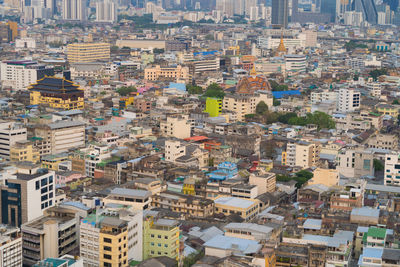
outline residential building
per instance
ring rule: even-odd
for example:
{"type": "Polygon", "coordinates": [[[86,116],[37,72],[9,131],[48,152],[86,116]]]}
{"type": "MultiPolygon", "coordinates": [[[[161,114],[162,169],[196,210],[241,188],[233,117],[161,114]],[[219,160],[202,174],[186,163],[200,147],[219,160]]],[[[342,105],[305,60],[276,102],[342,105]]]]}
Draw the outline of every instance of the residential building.
{"type": "Polygon", "coordinates": [[[262,172],[258,171],[260,172],[255,172],[250,174],[249,180],[249,184],[252,185],[256,185],[258,190],[258,195],[260,195],[266,193],[271,193],[275,192],[276,188],[276,176],[274,173],[266,172],[262,172]]]}
{"type": "Polygon", "coordinates": [[[54,67],[43,65],[33,61],[27,60],[18,61],[14,61],[5,61],[1,62],[0,67],[0,79],[4,88],[8,87],[14,90],[24,90],[31,84],[32,84],[46,76],[54,76],[54,67]]]}
{"type": "Polygon", "coordinates": [[[85,156],[84,155],[85,167],[85,175],[92,178],[95,178],[95,176],[97,164],[104,163],[106,159],[112,158],[111,157],[111,151],[110,147],[104,144],[98,144],[92,143],[86,148],[82,149],[81,148],[79,152],[83,153],[85,156]]]}
{"type": "Polygon", "coordinates": [[[353,148],[345,148],[339,151],[338,160],[338,164],[337,169],[342,176],[353,178],[351,177],[359,178],[365,176],[373,176],[374,174],[373,162],[374,156],[374,152],[369,150],[353,148]]]}
{"type": "Polygon", "coordinates": [[[224,235],[217,235],[203,244],[205,248],[205,256],[213,256],[218,258],[222,258],[227,257],[236,253],[239,253],[240,255],[251,256],[257,253],[262,249],[262,245],[257,242],[258,241],[240,238],[224,235]]]}
{"type": "MultiPolygon", "coordinates": [[[[295,54],[293,55],[286,55],[284,56],[285,62],[285,68],[287,72],[297,73],[304,72],[306,71],[307,63],[306,56],[304,55],[299,55],[295,54]]],[[[286,0],[282,0],[284,1],[286,0]]]]}
{"type": "Polygon", "coordinates": [[[144,78],[149,81],[156,81],[161,80],[177,82],[180,81],[188,81],[189,79],[189,68],[181,65],[179,65],[175,67],[161,67],[160,65],[156,65],[156,66],[145,68],[144,73],[144,78]]]}
{"type": "Polygon", "coordinates": [[[182,213],[185,217],[190,218],[206,218],[213,215],[214,211],[214,204],[212,200],[202,198],[188,195],[171,192],[163,192],[152,196],[152,207],[159,208],[168,209],[172,211],[182,213]]]}
{"type": "Polygon", "coordinates": [[[70,151],[68,150],[84,147],[85,145],[85,123],[78,121],[57,121],[46,125],[44,124],[35,125],[30,129],[31,135],[37,138],[41,138],[41,142],[46,142],[47,150],[49,154],[57,154],[70,151]]]}
{"type": "Polygon", "coordinates": [[[339,171],[335,169],[316,168],[313,173],[313,177],[306,183],[309,185],[316,184],[320,184],[324,185],[328,187],[339,185],[340,176],[339,175],[339,171]]]}
{"type": "Polygon", "coordinates": [[[212,72],[219,71],[220,69],[220,58],[218,57],[213,57],[215,58],[211,58],[195,59],[188,62],[187,63],[192,66],[193,66],[193,73],[196,74],[200,74],[206,72],[212,72]]]}
{"type": "Polygon", "coordinates": [[[0,122],[0,137],[1,135],[0,144],[0,157],[5,158],[3,159],[10,160],[11,148],[18,142],[27,140],[27,129],[21,124],[19,124],[15,122],[0,122]]]}
{"type": "Polygon", "coordinates": [[[83,260],[85,266],[91,267],[100,266],[129,266],[129,260],[142,261],[143,215],[141,211],[131,211],[129,206],[124,207],[116,205],[97,210],[96,213],[91,214],[81,220],[80,227],[80,256],[83,260]]]}
{"type": "Polygon", "coordinates": [[[2,208],[1,213],[1,223],[19,227],[20,225],[37,218],[43,215],[44,210],[55,205],[55,172],[44,170],[34,166],[29,166],[25,168],[19,167],[18,172],[14,178],[8,179],[6,185],[1,186],[1,204],[2,208]]]}
{"type": "Polygon", "coordinates": [[[342,88],[340,89],[339,90],[338,103],[337,107],[339,112],[343,112],[344,113],[349,112],[353,112],[358,109],[360,108],[361,94],[358,90],[356,90],[353,88],[342,88]]]}
{"type": "Polygon", "coordinates": [[[214,200],[215,206],[215,213],[218,214],[220,213],[226,216],[237,214],[246,221],[249,221],[255,217],[259,212],[259,207],[260,205],[259,200],[253,199],[248,199],[233,197],[218,197],[214,200]]]}
{"type": "Polygon", "coordinates": [[[104,0],[96,3],[96,21],[99,22],[103,22],[112,23],[116,21],[117,19],[117,7],[113,0],[104,0]]]}
{"type": "Polygon", "coordinates": [[[30,94],[30,105],[43,105],[48,106],[53,108],[57,108],[67,110],[84,109],[84,92],[79,86],[68,80],[64,78],[49,77],[45,77],[32,84],[28,87],[30,94]]]}
{"type": "Polygon", "coordinates": [[[79,223],[81,218],[86,217],[88,208],[86,210],[82,210],[66,206],[55,206],[44,211],[44,215],[40,217],[23,224],[21,228],[23,244],[23,260],[25,265],[32,265],[39,261],[43,260],[50,257],[57,258],[69,253],[79,247],[79,223]]]}
{"type": "Polygon", "coordinates": [[[393,152],[385,155],[385,165],[384,180],[384,184],[389,186],[400,186],[400,153],[396,152],[393,152]]]}
{"type": "Polygon", "coordinates": [[[380,104],[376,106],[376,110],[380,113],[386,115],[393,116],[391,117],[397,118],[399,114],[399,108],[396,106],[388,104],[380,104]]]}
{"type": "Polygon", "coordinates": [[[208,178],[210,182],[221,182],[230,179],[236,178],[238,173],[238,169],[236,164],[234,163],[225,161],[221,163],[217,166],[217,170],[215,170],[207,174],[208,178]]]}
{"type": "Polygon", "coordinates": [[[319,144],[312,143],[304,141],[298,141],[296,142],[291,142],[287,143],[286,151],[282,152],[282,165],[292,166],[292,167],[296,166],[304,168],[308,168],[316,165],[319,159],[320,148],[319,144]]]}
{"type": "Polygon", "coordinates": [[[165,160],[168,162],[172,162],[179,165],[190,167],[198,168],[202,169],[208,166],[208,160],[209,158],[207,150],[203,149],[201,145],[190,143],[183,141],[173,139],[169,140],[166,140],[165,145],[165,160]]]}
{"type": "MultiPolygon", "coordinates": [[[[110,44],[106,43],[72,43],[67,46],[67,58],[69,63],[89,62],[104,61],[108,61],[110,58],[110,44]]],[[[63,0],[66,1],[83,1],[81,0],[63,0]]]]}
{"type": "Polygon", "coordinates": [[[370,137],[367,141],[367,147],[369,148],[373,148],[389,150],[397,150],[398,148],[398,136],[395,134],[384,134],[378,133],[370,137]]]}
{"type": "Polygon", "coordinates": [[[62,19],[64,20],[79,21],[83,21],[87,20],[87,11],[86,2],[83,0],[63,0],[62,3],[62,19]]]}
{"type": "Polygon", "coordinates": [[[1,235],[0,236],[0,252],[2,256],[0,260],[0,266],[9,267],[18,267],[22,266],[22,240],[21,236],[20,229],[16,227],[1,225],[0,228],[1,235]]]}
{"type": "Polygon", "coordinates": [[[179,222],[175,220],[163,219],[158,217],[150,216],[145,216],[143,224],[143,260],[150,258],[155,257],[165,256],[179,261],[180,257],[180,233],[179,222]]]}
{"type": "Polygon", "coordinates": [[[187,138],[191,136],[191,126],[187,116],[176,115],[174,116],[167,116],[166,119],[160,122],[160,130],[162,135],[166,137],[173,137],[181,139],[183,139],[187,138]]]}
{"type": "Polygon", "coordinates": [[[206,102],[206,107],[205,112],[209,114],[210,117],[218,117],[222,110],[222,99],[207,97],[206,102]]]}
{"type": "Polygon", "coordinates": [[[41,159],[41,167],[44,168],[55,171],[58,171],[59,169],[59,164],[68,160],[68,154],[66,153],[59,153],[61,154],[47,155],[43,156],[41,159]]]}
{"type": "Polygon", "coordinates": [[[122,188],[114,188],[107,197],[104,198],[103,201],[106,205],[111,203],[129,206],[136,210],[145,210],[149,208],[151,203],[151,192],[146,190],[142,190],[122,188]]]}
{"type": "Polygon", "coordinates": [[[243,239],[254,240],[261,243],[267,242],[271,237],[273,234],[273,228],[265,225],[261,225],[253,223],[230,223],[225,226],[224,227],[225,236],[234,237],[243,239]]]}
{"type": "Polygon", "coordinates": [[[273,98],[270,92],[259,91],[253,95],[236,95],[230,94],[225,96],[223,100],[223,109],[226,110],[231,111],[235,113],[238,121],[245,121],[245,115],[250,114],[255,114],[257,105],[262,101],[271,109],[273,105],[273,98]]]}
{"type": "Polygon", "coordinates": [[[29,161],[33,163],[38,163],[40,160],[40,153],[38,149],[33,146],[33,142],[26,140],[22,141],[19,141],[14,144],[10,149],[10,161],[29,161]]]}

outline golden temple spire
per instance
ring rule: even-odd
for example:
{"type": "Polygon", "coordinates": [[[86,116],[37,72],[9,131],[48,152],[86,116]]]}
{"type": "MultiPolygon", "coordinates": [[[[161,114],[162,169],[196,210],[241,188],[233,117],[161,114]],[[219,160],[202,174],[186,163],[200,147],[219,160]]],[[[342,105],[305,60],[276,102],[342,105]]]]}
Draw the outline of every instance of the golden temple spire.
{"type": "Polygon", "coordinates": [[[251,71],[250,70],[250,75],[253,76],[257,76],[257,72],[255,66],[255,64],[253,64],[253,67],[251,71]]]}

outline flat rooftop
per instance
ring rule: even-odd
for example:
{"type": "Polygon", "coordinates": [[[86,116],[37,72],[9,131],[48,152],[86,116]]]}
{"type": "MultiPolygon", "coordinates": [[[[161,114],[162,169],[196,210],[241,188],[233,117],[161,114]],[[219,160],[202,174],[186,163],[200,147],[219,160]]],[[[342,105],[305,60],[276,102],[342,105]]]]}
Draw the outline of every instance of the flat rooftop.
{"type": "Polygon", "coordinates": [[[221,197],[219,198],[214,200],[215,204],[217,204],[235,207],[239,208],[246,209],[250,207],[255,204],[255,201],[253,201],[246,199],[234,197],[221,197]]]}

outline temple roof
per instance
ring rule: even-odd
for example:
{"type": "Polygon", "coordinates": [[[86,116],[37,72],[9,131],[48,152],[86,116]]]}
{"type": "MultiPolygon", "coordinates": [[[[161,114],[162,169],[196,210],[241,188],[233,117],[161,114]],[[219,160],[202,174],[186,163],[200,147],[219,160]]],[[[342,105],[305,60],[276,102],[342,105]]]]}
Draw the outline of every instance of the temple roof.
{"type": "Polygon", "coordinates": [[[38,91],[42,93],[79,93],[83,91],[84,90],[80,89],[78,85],[76,85],[71,81],[64,79],[66,78],[48,77],[47,76],[37,81],[37,83],[31,85],[28,89],[34,91],[38,91]]]}

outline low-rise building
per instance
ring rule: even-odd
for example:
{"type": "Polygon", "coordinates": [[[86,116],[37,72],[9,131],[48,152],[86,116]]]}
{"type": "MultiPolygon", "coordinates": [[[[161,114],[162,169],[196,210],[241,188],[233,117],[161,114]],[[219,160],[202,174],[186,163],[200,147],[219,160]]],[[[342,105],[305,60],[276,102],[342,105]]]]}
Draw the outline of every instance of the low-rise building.
{"type": "Polygon", "coordinates": [[[135,209],[140,210],[144,210],[149,208],[151,203],[151,192],[146,190],[142,190],[122,188],[114,188],[107,197],[104,198],[103,201],[106,204],[118,204],[122,205],[131,206],[135,209]]]}
{"type": "Polygon", "coordinates": [[[215,213],[218,214],[220,213],[226,216],[233,215],[235,214],[240,216],[245,221],[249,221],[255,217],[259,212],[259,207],[260,205],[259,200],[253,199],[248,199],[233,197],[218,197],[214,200],[215,206],[215,213]]]}

